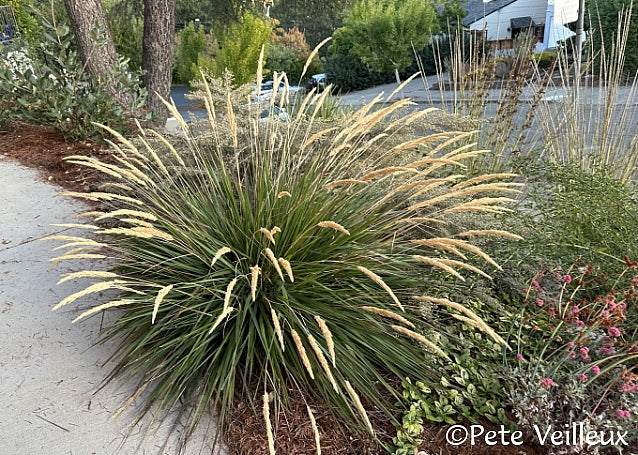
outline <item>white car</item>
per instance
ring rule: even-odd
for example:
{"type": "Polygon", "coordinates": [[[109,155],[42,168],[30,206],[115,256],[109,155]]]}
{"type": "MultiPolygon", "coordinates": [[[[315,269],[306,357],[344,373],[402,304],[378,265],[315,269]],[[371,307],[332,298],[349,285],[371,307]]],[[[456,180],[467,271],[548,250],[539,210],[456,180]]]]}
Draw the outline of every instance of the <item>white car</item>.
{"type": "MultiPolygon", "coordinates": [[[[268,101],[272,97],[273,91],[273,81],[267,81],[262,83],[259,95],[255,89],[252,93],[253,98],[258,101],[268,101]]],[[[300,90],[300,86],[288,86],[288,91],[290,95],[294,95],[296,93],[300,90]]],[[[276,94],[280,94],[283,90],[286,84],[283,81],[280,81],[279,87],[276,94]]]]}

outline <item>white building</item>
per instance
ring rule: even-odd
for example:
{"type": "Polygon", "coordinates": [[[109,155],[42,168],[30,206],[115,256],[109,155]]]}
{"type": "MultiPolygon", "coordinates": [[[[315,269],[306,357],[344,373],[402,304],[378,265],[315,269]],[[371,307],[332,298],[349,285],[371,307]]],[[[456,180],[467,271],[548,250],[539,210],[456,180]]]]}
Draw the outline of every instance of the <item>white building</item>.
{"type": "MultiPolygon", "coordinates": [[[[556,48],[558,42],[574,36],[573,32],[563,25],[554,23],[563,21],[554,19],[554,6],[555,0],[494,0],[490,1],[478,0],[468,0],[463,5],[468,14],[463,20],[464,28],[478,32],[482,32],[487,40],[493,42],[497,49],[507,49],[512,47],[513,41],[519,33],[530,30],[538,37],[537,51],[556,48]]],[[[557,0],[564,3],[566,0],[557,0]]]]}

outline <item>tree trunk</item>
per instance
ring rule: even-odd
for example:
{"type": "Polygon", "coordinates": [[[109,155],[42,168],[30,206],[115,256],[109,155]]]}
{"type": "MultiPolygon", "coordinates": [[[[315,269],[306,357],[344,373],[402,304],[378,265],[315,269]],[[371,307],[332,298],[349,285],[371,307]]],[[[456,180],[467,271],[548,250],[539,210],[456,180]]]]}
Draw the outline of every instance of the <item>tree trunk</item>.
{"type": "Polygon", "coordinates": [[[130,100],[130,94],[123,93],[117,89],[115,80],[109,78],[109,73],[115,66],[117,57],[114,45],[106,20],[103,8],[100,0],[63,0],[69,17],[78,48],[78,54],[86,70],[95,78],[100,78],[106,82],[109,91],[124,108],[130,100]]]}
{"type": "Polygon", "coordinates": [[[142,67],[146,72],[143,78],[143,84],[148,89],[147,107],[157,116],[159,123],[163,123],[169,113],[159,97],[169,100],[172,75],[172,67],[174,48],[175,14],[175,6],[176,0],[144,0],[144,23],[142,61],[142,67]]]}

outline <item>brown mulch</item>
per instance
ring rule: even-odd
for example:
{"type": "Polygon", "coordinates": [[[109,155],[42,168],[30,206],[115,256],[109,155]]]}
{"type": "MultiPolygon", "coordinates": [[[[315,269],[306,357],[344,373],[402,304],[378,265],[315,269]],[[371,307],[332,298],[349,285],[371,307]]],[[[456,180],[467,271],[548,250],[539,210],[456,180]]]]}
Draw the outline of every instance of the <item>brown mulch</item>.
{"type": "MultiPolygon", "coordinates": [[[[53,129],[19,123],[13,125],[9,132],[0,131],[0,154],[15,160],[28,167],[39,170],[42,179],[71,191],[85,191],[93,189],[101,182],[102,174],[91,169],[66,162],[64,158],[73,155],[86,155],[109,161],[110,155],[106,146],[88,142],[76,142],[63,139],[53,129]]],[[[272,409],[273,425],[276,430],[275,446],[278,453],[285,454],[305,455],[316,454],[315,438],[306,409],[307,402],[298,393],[291,391],[292,408],[287,412],[280,410],[275,423],[272,409]]],[[[322,455],[374,455],[386,453],[381,446],[370,438],[358,436],[338,422],[326,406],[318,402],[310,402],[310,406],[315,416],[320,433],[322,455]]],[[[226,438],[230,455],[268,455],[268,448],[264,422],[261,412],[261,402],[257,406],[257,416],[247,402],[238,402],[230,415],[226,438]]],[[[485,444],[452,446],[446,442],[445,433],[449,426],[445,424],[427,423],[421,437],[424,441],[419,450],[419,454],[463,455],[482,454],[511,455],[540,455],[548,452],[530,443],[528,438],[523,446],[489,446],[485,444]]],[[[396,433],[393,427],[380,413],[370,412],[370,418],[379,438],[387,445],[396,433]]]]}
{"type": "MultiPolygon", "coordinates": [[[[342,424],[324,403],[306,398],[299,391],[289,390],[290,409],[279,408],[276,419],[272,403],[270,413],[277,453],[301,455],[316,455],[317,451],[314,433],[306,406],[311,407],[320,436],[321,455],[382,455],[387,453],[381,445],[368,436],[353,431],[342,424]]],[[[268,455],[268,443],[265,422],[262,412],[262,396],[255,399],[256,414],[247,400],[238,401],[231,411],[225,441],[231,455],[268,455]]],[[[369,418],[380,440],[387,445],[391,444],[391,439],[396,433],[394,428],[381,412],[368,411],[369,418]]]]}
{"type": "Polygon", "coordinates": [[[14,159],[23,165],[38,170],[42,179],[71,191],[87,191],[102,180],[102,174],[96,170],[66,162],[63,158],[75,155],[85,155],[107,160],[110,156],[106,146],[89,142],[81,142],[66,140],[51,128],[20,123],[12,125],[9,131],[0,131],[0,153],[5,156],[14,159]]]}

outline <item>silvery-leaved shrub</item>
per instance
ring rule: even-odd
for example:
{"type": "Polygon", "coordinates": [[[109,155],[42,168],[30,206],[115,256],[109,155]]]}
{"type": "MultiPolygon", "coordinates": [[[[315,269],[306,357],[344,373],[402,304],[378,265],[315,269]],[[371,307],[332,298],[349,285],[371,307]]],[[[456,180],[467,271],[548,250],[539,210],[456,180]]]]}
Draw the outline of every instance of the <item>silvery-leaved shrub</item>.
{"type": "MultiPolygon", "coordinates": [[[[511,174],[493,174],[467,180],[460,171],[465,160],[483,152],[454,144],[469,134],[454,132],[426,136],[400,135],[428,112],[419,110],[403,116],[392,115],[411,103],[405,99],[389,105],[371,103],[336,123],[317,129],[312,114],[295,116],[288,122],[251,116],[250,111],[235,111],[230,100],[225,112],[215,109],[210,93],[204,102],[208,109],[207,130],[198,124],[198,138],[174,111],[185,133],[179,144],[147,129],[134,141],[117,134],[117,166],[86,157],[72,157],[69,161],[102,170],[112,181],[100,192],[66,194],[100,202],[102,207],[85,214],[88,229],[77,235],[51,237],[66,242],[57,261],[108,257],[111,271],[83,270],[66,275],[63,280],[88,280],[86,288],[63,299],[57,309],[109,288],[121,293],[107,302],[88,301],[76,320],[112,310],[116,318],[104,329],[105,338],[117,343],[113,376],[135,381],[148,398],[141,414],[155,406],[188,410],[192,426],[211,405],[216,405],[223,423],[234,400],[241,397],[257,402],[271,442],[270,410],[287,406],[290,388],[327,403],[330,409],[353,429],[374,432],[367,410],[375,408],[392,417],[401,395],[400,380],[409,376],[427,382],[440,381],[439,365],[432,356],[448,357],[437,342],[445,327],[437,322],[435,307],[449,307],[457,319],[503,342],[478,316],[464,306],[430,292],[439,287],[441,270],[460,281],[469,273],[487,274],[467,261],[472,258],[490,269],[498,265],[472,241],[477,236],[513,236],[500,230],[458,230],[446,237],[438,236],[439,227],[456,214],[467,212],[501,212],[513,200],[507,196],[516,191],[511,174]],[[240,135],[237,127],[243,115],[249,129],[240,135]]],[[[321,106],[321,95],[309,95],[307,103],[321,106]]]]}
{"type": "Polygon", "coordinates": [[[104,81],[92,77],[84,69],[75,50],[73,34],[63,22],[55,25],[43,19],[43,39],[39,46],[8,51],[6,57],[0,61],[0,101],[5,107],[11,119],[41,125],[52,126],[64,136],[76,139],[94,139],[102,137],[103,131],[92,123],[99,122],[124,133],[129,132],[132,117],[143,118],[142,109],[145,103],[145,90],[139,87],[139,74],[129,74],[125,61],[119,60],[117,65],[107,77],[117,79],[116,88],[119,93],[130,93],[130,105],[122,106],[108,90],[104,81]]]}

